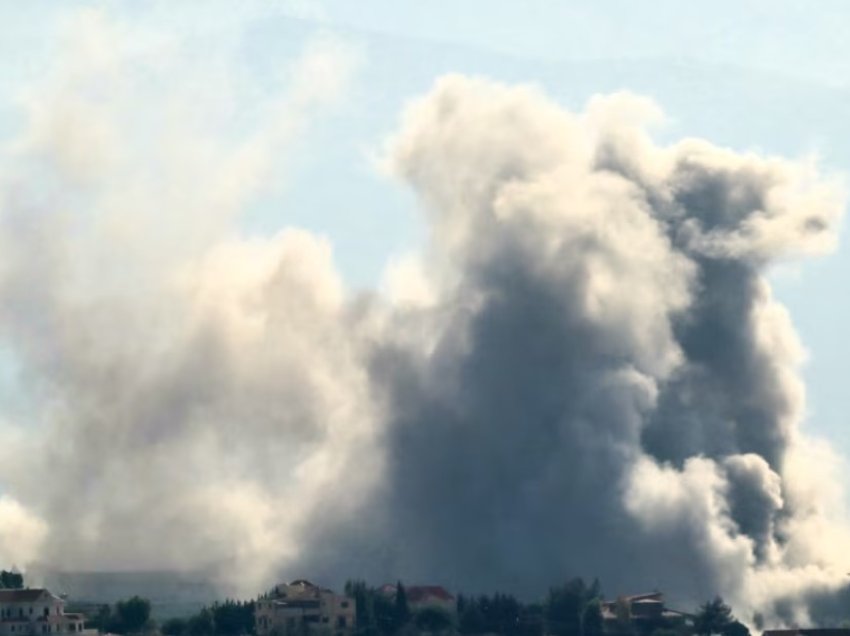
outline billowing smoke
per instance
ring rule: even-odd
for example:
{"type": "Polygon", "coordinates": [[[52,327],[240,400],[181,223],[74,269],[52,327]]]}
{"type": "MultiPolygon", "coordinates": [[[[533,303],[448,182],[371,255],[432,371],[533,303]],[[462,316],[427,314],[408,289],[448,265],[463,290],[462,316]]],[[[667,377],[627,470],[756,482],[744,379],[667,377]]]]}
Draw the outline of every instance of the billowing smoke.
{"type": "Polygon", "coordinates": [[[850,563],[850,526],[842,515],[841,464],[826,446],[800,433],[806,398],[798,373],[803,353],[785,309],[773,299],[766,275],[772,264],[832,249],[844,193],[811,164],[726,151],[699,139],[658,146],[646,130],[661,114],[649,100],[625,94],[593,98],[581,114],[570,113],[533,88],[505,86],[460,76],[444,77],[408,111],[384,154],[384,167],[418,193],[430,230],[426,247],[388,271],[382,292],[352,294],[340,280],[328,241],[293,228],[269,238],[240,233],[239,218],[270,184],[299,130],[344,87],[350,52],[329,37],[311,43],[282,86],[283,95],[253,115],[248,132],[235,140],[214,135],[219,121],[197,117],[204,92],[191,84],[173,95],[166,79],[131,81],[109,26],[99,14],[85,14],[86,45],[30,104],[31,131],[5,156],[0,207],[0,314],[6,374],[17,379],[0,437],[0,559],[73,568],[211,567],[243,593],[254,593],[281,575],[437,581],[472,591],[503,589],[531,596],[569,575],[600,576],[611,594],[657,587],[690,604],[722,592],[747,621],[760,612],[768,622],[831,622],[843,596],[850,563]]]}
{"type": "Polygon", "coordinates": [[[432,227],[432,240],[413,281],[426,290],[418,302],[395,307],[371,354],[370,368],[378,395],[387,402],[385,490],[378,499],[379,521],[367,536],[381,536],[400,573],[449,580],[479,589],[497,587],[534,593],[566,572],[596,574],[620,591],[656,586],[693,601],[721,591],[735,599],[741,612],[767,612],[779,598],[785,613],[804,612],[806,594],[839,586],[846,571],[847,527],[828,518],[841,504],[827,496],[830,464],[798,431],[805,398],[797,373],[802,353],[784,309],[773,300],[763,272],[776,260],[830,249],[841,208],[840,190],[815,175],[812,166],[733,153],[694,139],[659,148],[648,139],[643,126],[660,115],[648,101],[624,94],[592,100],[583,115],[571,115],[535,91],[450,76],[410,111],[390,150],[392,168],[419,192],[432,227]]]}

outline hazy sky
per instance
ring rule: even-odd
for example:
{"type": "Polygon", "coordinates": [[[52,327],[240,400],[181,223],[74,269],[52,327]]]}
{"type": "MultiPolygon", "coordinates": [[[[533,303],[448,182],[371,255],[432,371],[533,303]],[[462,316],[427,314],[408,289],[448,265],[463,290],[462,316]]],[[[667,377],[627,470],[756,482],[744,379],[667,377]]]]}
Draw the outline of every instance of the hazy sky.
{"type": "MultiPolygon", "coordinates": [[[[221,290],[204,278],[186,306],[206,312],[227,288],[230,262],[249,252],[268,267],[274,253],[262,240],[279,241],[324,277],[330,250],[346,291],[388,287],[387,264],[399,267],[432,236],[410,184],[439,192],[441,184],[420,183],[416,151],[396,162],[414,173],[405,183],[387,171],[387,138],[400,130],[425,131],[428,126],[401,120],[405,105],[431,91],[437,78],[452,73],[510,85],[535,84],[559,107],[581,113],[595,95],[628,91],[651,98],[667,116],[651,129],[657,146],[696,136],[752,160],[749,153],[818,160],[821,174],[846,180],[850,172],[850,6],[845,2],[776,2],[609,2],[497,1],[290,0],[273,2],[36,2],[0,4],[0,144],[3,148],[5,200],[15,211],[17,186],[43,210],[93,210],[61,226],[93,255],[73,271],[84,284],[58,291],[110,299],[139,284],[135,310],[168,315],[168,295],[147,302],[184,250],[199,271],[222,275],[221,290]],[[86,242],[89,220],[97,232],[127,240],[108,246],[86,242]],[[301,227],[327,239],[325,244],[298,234],[269,239],[283,227],[301,227]],[[245,246],[217,243],[233,221],[245,246]],[[112,227],[108,206],[125,204],[130,212],[112,227]],[[156,223],[185,209],[186,217],[165,219],[174,236],[161,236],[156,223]],[[133,253],[136,229],[146,244],[133,253]],[[98,125],[100,113],[112,127],[98,125]]],[[[155,448],[169,426],[147,401],[151,393],[195,434],[193,405],[211,403],[227,434],[229,417],[255,418],[259,438],[267,425],[296,438],[293,448],[316,432],[291,431],[264,411],[263,399],[299,402],[298,372],[287,394],[265,384],[263,348],[254,351],[259,363],[234,390],[233,412],[195,386],[181,386],[179,334],[157,324],[161,358],[139,346],[128,353],[112,321],[94,334],[103,335],[106,366],[127,364],[129,382],[111,374],[95,387],[48,367],[78,345],[87,372],[84,338],[62,340],[45,354],[37,335],[19,348],[0,342],[0,424],[48,420],[85,438],[87,417],[111,417],[129,404],[127,421],[139,429],[117,433],[109,442],[155,448]],[[32,368],[29,376],[58,382],[74,398],[78,380],[83,397],[68,420],[38,402],[39,388],[23,391],[13,348],[32,368]],[[131,397],[111,411],[110,379],[131,397]],[[151,383],[137,392],[136,371],[151,383]]],[[[845,458],[850,458],[847,430],[850,302],[844,295],[850,262],[845,230],[839,230],[840,245],[833,253],[800,263],[779,250],[768,276],[810,355],[803,372],[809,397],[803,430],[829,439],[845,458]]],[[[363,369],[349,362],[344,345],[352,309],[338,310],[340,292],[329,273],[318,286],[318,306],[332,306],[332,338],[301,324],[308,353],[314,345],[330,389],[291,417],[322,423],[340,408],[366,430],[378,416],[353,398],[341,407],[334,400],[343,394],[360,395],[363,369]]],[[[228,502],[231,519],[244,521],[246,501],[269,514],[254,527],[260,549],[278,518],[263,506],[267,473],[261,472],[228,502]]],[[[762,476],[761,466],[740,454],[722,466],[732,484],[762,476]]],[[[486,88],[533,119],[550,117],[550,106],[486,88]]],[[[26,269],[16,285],[53,280],[48,258],[44,268],[26,269]]],[[[36,294],[7,320],[18,328],[44,300],[36,294]]],[[[80,316],[58,313],[39,318],[55,334],[80,316]]],[[[475,112],[474,80],[456,80],[459,99],[475,112]]],[[[151,502],[143,498],[138,509],[103,510],[133,529],[133,514],[151,502]]],[[[11,213],[9,237],[31,237],[31,227],[11,213]]],[[[61,519],[64,509],[58,500],[38,501],[35,509],[61,519]]],[[[227,443],[186,435],[187,449],[227,443]]],[[[299,337],[294,339],[292,358],[268,362],[298,368],[299,337]]],[[[199,378],[215,364],[186,355],[199,378]]],[[[70,460],[69,481],[94,479],[70,460]]],[[[94,538],[95,521],[80,520],[79,536],[94,538]]],[[[708,479],[697,461],[682,479],[708,479]]],[[[410,420],[429,417],[426,391],[420,409],[410,420]]],[[[427,155],[428,135],[419,132],[417,151],[427,155]]],[[[269,474],[286,481],[278,464],[270,462],[269,474]]],[[[463,170],[471,159],[448,156],[463,170]]],[[[224,529],[245,536],[236,520],[224,529]]],[[[159,459],[165,472],[174,465],[165,454],[159,459]]],[[[281,560],[298,551],[283,545],[281,560]]],[[[297,297],[304,280],[291,284],[297,297]]],[[[170,523],[168,508],[157,522],[170,523]]],[[[149,491],[151,501],[168,491],[149,491]]]]}
{"type": "MultiPolygon", "coordinates": [[[[0,6],[3,36],[0,40],[0,134],[12,139],[24,123],[19,101],[50,69],[62,47],[61,27],[78,7],[100,6],[125,19],[140,56],[155,56],[172,38],[193,43],[201,57],[208,51],[252,78],[253,91],[285,69],[303,41],[320,29],[336,35],[349,44],[357,66],[346,95],[307,132],[277,191],[266,194],[245,222],[250,230],[265,232],[290,223],[318,230],[331,238],[345,279],[358,286],[375,284],[387,260],[419,244],[422,232],[412,199],[402,187],[379,175],[370,159],[395,125],[404,102],[426,91],[434,79],[444,72],[464,72],[512,82],[537,82],[562,103],[577,109],[594,93],[628,88],[655,98],[672,121],[657,131],[660,140],[700,135],[737,149],[756,149],[793,156],[816,153],[827,170],[850,172],[850,129],[845,118],[850,99],[850,8],[844,2],[819,2],[814,12],[810,3],[765,1],[696,3],[615,1],[583,3],[531,0],[522,3],[481,0],[401,3],[390,0],[296,0],[285,2],[205,2],[203,12],[192,2],[17,3],[0,6]]],[[[850,251],[844,246],[834,255],[774,274],[778,294],[788,305],[811,357],[805,371],[809,389],[810,430],[828,436],[850,456],[845,414],[850,404],[843,382],[850,345],[844,336],[850,308],[843,293],[850,264],[850,251]]]]}

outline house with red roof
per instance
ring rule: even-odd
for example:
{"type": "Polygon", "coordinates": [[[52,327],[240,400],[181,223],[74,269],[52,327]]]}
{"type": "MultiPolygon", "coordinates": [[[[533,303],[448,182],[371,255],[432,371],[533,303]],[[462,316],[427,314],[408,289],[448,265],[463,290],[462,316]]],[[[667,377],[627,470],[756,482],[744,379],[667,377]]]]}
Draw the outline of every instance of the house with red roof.
{"type": "MultiPolygon", "coordinates": [[[[441,586],[433,585],[404,586],[408,602],[408,606],[413,613],[426,608],[434,608],[443,610],[452,615],[456,614],[457,606],[455,597],[441,586]]],[[[388,584],[381,587],[381,592],[389,597],[394,598],[397,591],[397,585],[388,584]]]]}

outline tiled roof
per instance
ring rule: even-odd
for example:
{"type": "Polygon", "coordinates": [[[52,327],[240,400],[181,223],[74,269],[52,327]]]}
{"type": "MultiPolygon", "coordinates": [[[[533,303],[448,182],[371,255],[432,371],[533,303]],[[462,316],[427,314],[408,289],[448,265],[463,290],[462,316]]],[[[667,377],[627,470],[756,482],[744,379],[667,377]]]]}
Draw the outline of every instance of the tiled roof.
{"type": "Polygon", "coordinates": [[[808,629],[804,628],[791,629],[769,630],[764,631],[764,636],[850,636],[850,629],[846,628],[816,628],[808,629]]]}
{"type": "Polygon", "coordinates": [[[455,598],[446,590],[440,586],[412,586],[405,589],[408,601],[416,603],[434,598],[445,601],[451,601],[455,598]]]}
{"type": "Polygon", "coordinates": [[[676,610],[665,608],[662,614],[665,617],[669,617],[674,618],[676,617],[693,618],[693,614],[676,610]]]}
{"type": "Polygon", "coordinates": [[[652,602],[659,602],[663,603],[663,593],[659,592],[651,592],[653,593],[648,593],[624,596],[621,596],[616,599],[604,601],[603,606],[615,608],[620,601],[625,602],[630,604],[652,602]]]}
{"type": "Polygon", "coordinates": [[[33,602],[41,598],[44,593],[52,596],[48,590],[41,588],[34,588],[32,589],[0,589],[0,603],[10,603],[33,602]]]}

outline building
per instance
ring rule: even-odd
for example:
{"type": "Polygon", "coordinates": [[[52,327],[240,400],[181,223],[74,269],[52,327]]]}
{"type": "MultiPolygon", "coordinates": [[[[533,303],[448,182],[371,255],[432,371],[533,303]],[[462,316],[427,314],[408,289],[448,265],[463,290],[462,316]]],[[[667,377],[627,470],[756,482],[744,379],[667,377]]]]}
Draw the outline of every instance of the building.
{"type": "Polygon", "coordinates": [[[457,610],[457,606],[455,597],[449,593],[446,589],[440,586],[413,586],[405,588],[409,609],[414,613],[426,608],[434,608],[443,610],[451,615],[455,615],[457,610]]]}
{"type": "Polygon", "coordinates": [[[103,605],[113,605],[118,602],[136,595],[151,601],[151,618],[161,623],[168,619],[196,614],[219,599],[219,593],[212,581],[216,579],[211,572],[199,570],[189,571],[158,570],[113,572],[105,571],[89,572],[60,570],[41,565],[29,568],[28,573],[45,587],[69,595],[68,611],[81,611],[91,616],[103,605]]]}
{"type": "Polygon", "coordinates": [[[794,628],[790,629],[767,630],[763,632],[763,636],[850,636],[850,628],[815,628],[807,629],[794,628]]]}
{"type": "Polygon", "coordinates": [[[37,589],[0,589],[0,636],[40,636],[44,634],[77,634],[85,632],[83,614],[65,613],[65,601],[44,588],[37,589]]]}
{"type": "Polygon", "coordinates": [[[692,615],[667,608],[664,602],[663,594],[659,592],[627,596],[621,596],[617,600],[603,602],[601,607],[603,620],[608,632],[617,633],[619,624],[627,620],[638,633],[650,633],[660,627],[672,628],[691,625],[693,621],[692,615]]]}
{"type": "MultiPolygon", "coordinates": [[[[407,597],[408,607],[412,613],[428,608],[440,609],[454,617],[457,612],[456,598],[441,586],[429,585],[427,586],[405,586],[404,589],[407,597]]],[[[380,591],[388,597],[394,599],[397,591],[397,586],[393,584],[388,584],[381,587],[380,591]]]]}
{"type": "Polygon", "coordinates": [[[279,584],[265,595],[257,600],[255,610],[255,623],[258,636],[297,636],[310,633],[327,634],[331,636],[346,636],[351,633],[356,625],[356,610],[354,600],[346,596],[336,594],[330,590],[315,585],[305,580],[296,580],[289,584],[279,584]]]}

